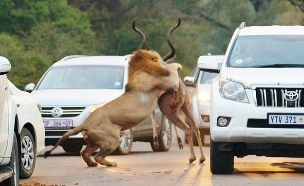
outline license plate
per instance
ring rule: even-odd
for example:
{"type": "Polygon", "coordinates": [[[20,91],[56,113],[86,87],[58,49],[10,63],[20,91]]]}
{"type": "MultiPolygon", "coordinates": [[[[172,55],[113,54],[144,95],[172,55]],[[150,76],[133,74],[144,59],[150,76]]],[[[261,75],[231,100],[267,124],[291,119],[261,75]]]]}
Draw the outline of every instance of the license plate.
{"type": "Polygon", "coordinates": [[[62,120],[58,119],[54,120],[50,119],[45,120],[45,118],[43,121],[45,128],[69,128],[73,127],[73,120],[62,120]]]}
{"type": "Polygon", "coordinates": [[[268,120],[269,124],[304,124],[304,114],[268,114],[268,120]]]}

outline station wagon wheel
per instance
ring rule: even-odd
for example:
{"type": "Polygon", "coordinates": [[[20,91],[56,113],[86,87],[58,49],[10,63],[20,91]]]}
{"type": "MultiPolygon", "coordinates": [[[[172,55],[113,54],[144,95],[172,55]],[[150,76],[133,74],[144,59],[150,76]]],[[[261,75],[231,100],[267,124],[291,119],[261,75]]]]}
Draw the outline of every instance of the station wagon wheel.
{"type": "Polygon", "coordinates": [[[159,151],[159,152],[164,151],[168,151],[170,149],[172,140],[172,125],[166,117],[167,116],[162,115],[161,128],[159,136],[158,134],[158,139],[159,145],[158,149],[155,149],[154,146],[153,141],[150,142],[152,148],[154,152],[159,151]]]}
{"type": "Polygon", "coordinates": [[[120,155],[126,155],[130,153],[132,147],[133,141],[133,129],[127,129],[120,132],[120,142],[117,148],[113,153],[113,154],[120,155]]]}
{"type": "Polygon", "coordinates": [[[30,177],[33,174],[35,166],[36,158],[36,145],[33,137],[29,130],[25,128],[23,128],[20,135],[20,178],[21,178],[25,179],[30,177]]]}
{"type": "Polygon", "coordinates": [[[66,152],[76,153],[81,151],[83,146],[82,144],[72,143],[68,142],[70,143],[63,143],[62,146],[63,150],[66,152]]]}

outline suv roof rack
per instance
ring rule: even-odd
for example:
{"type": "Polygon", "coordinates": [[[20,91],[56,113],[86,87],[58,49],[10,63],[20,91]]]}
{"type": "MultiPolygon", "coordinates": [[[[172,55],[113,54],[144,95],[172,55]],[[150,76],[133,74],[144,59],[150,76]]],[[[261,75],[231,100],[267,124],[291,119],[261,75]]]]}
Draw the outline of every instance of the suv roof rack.
{"type": "Polygon", "coordinates": [[[76,58],[85,56],[87,55],[69,55],[71,56],[67,56],[61,59],[60,61],[64,61],[68,59],[76,58]]]}
{"type": "Polygon", "coordinates": [[[246,27],[246,22],[242,22],[239,27],[241,29],[245,27],[246,27]]]}

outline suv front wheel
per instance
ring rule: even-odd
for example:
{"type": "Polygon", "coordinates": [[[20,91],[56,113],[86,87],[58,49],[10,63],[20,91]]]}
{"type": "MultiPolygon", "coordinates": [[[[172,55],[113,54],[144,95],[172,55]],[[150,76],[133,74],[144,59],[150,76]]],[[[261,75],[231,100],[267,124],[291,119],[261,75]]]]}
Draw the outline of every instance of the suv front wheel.
{"type": "Polygon", "coordinates": [[[212,174],[232,174],[234,170],[234,157],[232,148],[231,150],[225,149],[227,150],[220,149],[221,145],[221,143],[219,142],[215,142],[210,139],[210,170],[212,174]]]}

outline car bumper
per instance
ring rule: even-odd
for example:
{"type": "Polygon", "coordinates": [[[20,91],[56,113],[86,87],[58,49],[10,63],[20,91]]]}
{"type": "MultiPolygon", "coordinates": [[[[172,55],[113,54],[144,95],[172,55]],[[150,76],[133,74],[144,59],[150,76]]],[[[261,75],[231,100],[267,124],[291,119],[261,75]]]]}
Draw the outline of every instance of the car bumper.
{"type": "MultiPolygon", "coordinates": [[[[62,135],[58,135],[53,133],[60,132],[64,134],[67,131],[52,131],[53,135],[47,136],[47,134],[45,140],[45,146],[54,145],[56,144],[58,140],[62,137],[62,135]]],[[[85,145],[85,143],[83,139],[83,137],[81,133],[79,133],[79,134],[71,136],[64,142],[67,143],[75,143],[80,144],[80,143],[84,145],[85,145]]],[[[46,134],[49,133],[46,130],[46,134]]],[[[51,132],[50,130],[49,132],[51,132]]]]}
{"type": "Polygon", "coordinates": [[[216,142],[234,142],[257,143],[273,143],[296,144],[304,144],[304,125],[300,126],[290,125],[279,126],[281,125],[272,125],[268,123],[267,116],[268,113],[285,113],[290,114],[303,113],[303,108],[272,107],[259,107],[255,106],[253,99],[250,99],[250,104],[233,101],[228,100],[223,98],[217,94],[213,94],[211,109],[210,127],[211,135],[212,140],[216,142]],[[217,119],[222,116],[227,118],[231,118],[228,126],[224,127],[217,126],[217,119]]]}

